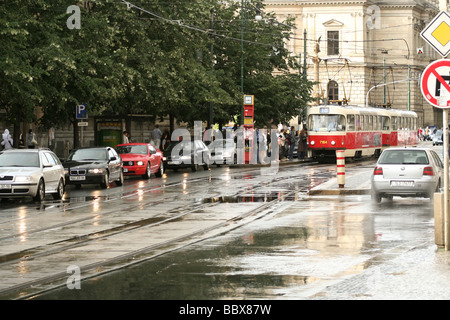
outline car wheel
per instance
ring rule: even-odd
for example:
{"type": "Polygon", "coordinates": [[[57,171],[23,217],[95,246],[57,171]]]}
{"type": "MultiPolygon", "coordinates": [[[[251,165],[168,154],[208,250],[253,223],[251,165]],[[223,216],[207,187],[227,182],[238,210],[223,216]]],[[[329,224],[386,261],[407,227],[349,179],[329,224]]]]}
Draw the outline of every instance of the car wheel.
{"type": "Polygon", "coordinates": [[[101,184],[101,187],[105,189],[107,189],[109,185],[109,175],[107,171],[104,176],[104,180],[101,184]]]}
{"type": "Polygon", "coordinates": [[[375,191],[372,190],[371,193],[371,197],[372,201],[376,203],[380,203],[382,200],[382,196],[381,198],[380,194],[375,191]]]}
{"type": "Polygon", "coordinates": [[[159,170],[154,174],[158,177],[162,177],[164,173],[164,166],[162,161],[161,160],[159,170]]]}
{"type": "Polygon", "coordinates": [[[143,176],[144,179],[150,179],[151,175],[150,164],[150,162],[147,162],[147,165],[145,174],[143,176]]]}
{"type": "Polygon", "coordinates": [[[120,173],[119,178],[120,179],[116,180],[116,183],[118,186],[122,186],[124,182],[124,177],[122,169],[120,169],[120,173]]]}
{"type": "Polygon", "coordinates": [[[57,189],[57,192],[52,194],[52,195],[55,200],[61,200],[64,194],[64,184],[62,178],[59,182],[57,189]]]}
{"type": "Polygon", "coordinates": [[[44,181],[41,179],[39,182],[36,195],[35,196],[33,199],[35,200],[33,201],[42,202],[44,200],[45,196],[45,188],[44,181]]]}

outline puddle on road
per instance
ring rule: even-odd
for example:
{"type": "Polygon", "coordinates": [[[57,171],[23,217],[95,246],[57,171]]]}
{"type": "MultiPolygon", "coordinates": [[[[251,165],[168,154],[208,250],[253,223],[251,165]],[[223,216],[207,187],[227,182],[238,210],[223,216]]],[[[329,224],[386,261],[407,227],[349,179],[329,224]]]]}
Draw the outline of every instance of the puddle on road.
{"type": "Polygon", "coordinates": [[[210,299],[275,298],[283,296],[282,289],[287,286],[302,286],[318,279],[313,276],[292,272],[292,259],[301,266],[301,256],[312,256],[311,250],[306,250],[303,246],[310,235],[308,228],[297,226],[290,227],[282,226],[274,229],[224,236],[219,242],[211,240],[187,249],[181,250],[114,272],[82,282],[80,290],[57,289],[35,298],[40,299],[171,299],[210,299]],[[266,263],[269,260],[277,264],[266,263]]]}

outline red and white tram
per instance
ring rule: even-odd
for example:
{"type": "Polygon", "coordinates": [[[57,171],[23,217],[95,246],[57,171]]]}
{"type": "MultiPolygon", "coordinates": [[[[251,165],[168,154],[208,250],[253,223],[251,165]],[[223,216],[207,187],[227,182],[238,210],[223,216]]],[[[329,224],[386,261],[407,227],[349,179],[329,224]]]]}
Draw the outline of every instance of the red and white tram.
{"type": "Polygon", "coordinates": [[[323,162],[327,160],[334,160],[336,156],[336,150],[344,150],[345,158],[358,158],[366,156],[379,156],[383,149],[392,146],[417,145],[417,113],[410,111],[367,107],[328,105],[310,106],[308,113],[308,155],[314,159],[323,162]]]}

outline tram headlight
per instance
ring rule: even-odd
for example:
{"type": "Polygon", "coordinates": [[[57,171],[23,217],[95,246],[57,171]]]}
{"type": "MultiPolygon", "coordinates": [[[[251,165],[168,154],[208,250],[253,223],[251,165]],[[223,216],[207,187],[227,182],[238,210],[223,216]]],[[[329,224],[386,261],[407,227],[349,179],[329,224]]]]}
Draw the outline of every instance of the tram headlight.
{"type": "Polygon", "coordinates": [[[335,141],[331,141],[331,145],[333,146],[337,143],[335,141]]]}
{"type": "Polygon", "coordinates": [[[315,145],[315,141],[311,141],[310,143],[313,147],[315,145]]]}

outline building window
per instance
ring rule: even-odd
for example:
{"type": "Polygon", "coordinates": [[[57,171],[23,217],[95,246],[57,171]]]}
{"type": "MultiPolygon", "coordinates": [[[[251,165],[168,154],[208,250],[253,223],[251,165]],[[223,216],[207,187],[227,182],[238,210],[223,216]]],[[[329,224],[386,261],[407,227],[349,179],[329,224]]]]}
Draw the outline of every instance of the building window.
{"type": "Polygon", "coordinates": [[[339,31],[328,31],[327,34],[327,46],[328,50],[327,51],[328,55],[339,55],[339,31]]]}
{"type": "Polygon", "coordinates": [[[337,82],[332,80],[328,84],[328,99],[330,102],[334,102],[339,100],[339,87],[337,82]]]}

